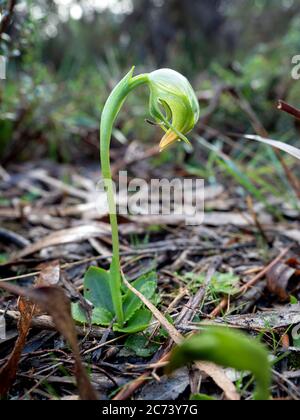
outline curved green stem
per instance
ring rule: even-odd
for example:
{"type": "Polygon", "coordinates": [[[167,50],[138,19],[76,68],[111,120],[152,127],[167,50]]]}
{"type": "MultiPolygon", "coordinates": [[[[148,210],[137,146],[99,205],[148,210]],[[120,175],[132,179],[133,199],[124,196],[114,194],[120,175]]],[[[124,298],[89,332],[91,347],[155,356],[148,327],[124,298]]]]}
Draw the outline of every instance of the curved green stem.
{"type": "Polygon", "coordinates": [[[113,127],[117,117],[127,97],[132,90],[139,86],[148,82],[148,78],[146,74],[137,76],[132,78],[133,69],[114,89],[108,99],[104,107],[101,120],[100,131],[100,155],[102,172],[102,176],[104,180],[107,194],[112,234],[113,258],[111,273],[112,271],[110,286],[113,303],[117,321],[121,327],[124,323],[124,318],[122,301],[121,282],[120,250],[119,243],[119,237],[118,224],[115,199],[112,181],[112,176],[110,160],[110,146],[113,127]]]}

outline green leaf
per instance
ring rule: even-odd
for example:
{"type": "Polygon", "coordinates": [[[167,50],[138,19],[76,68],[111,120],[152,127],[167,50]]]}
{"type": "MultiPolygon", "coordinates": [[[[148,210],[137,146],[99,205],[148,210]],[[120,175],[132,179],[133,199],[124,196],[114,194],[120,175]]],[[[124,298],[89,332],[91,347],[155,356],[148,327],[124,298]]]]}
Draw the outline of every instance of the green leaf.
{"type": "Polygon", "coordinates": [[[72,303],[71,308],[72,316],[74,320],[78,322],[83,324],[88,323],[88,321],[86,315],[84,311],[81,307],[79,303],[72,303]]]}
{"type": "Polygon", "coordinates": [[[151,356],[156,353],[159,347],[159,344],[155,343],[149,342],[149,338],[147,336],[140,334],[133,334],[128,337],[125,343],[125,347],[130,350],[134,352],[137,356],[145,358],[147,358],[151,356]]]}
{"type": "Polygon", "coordinates": [[[215,401],[216,399],[205,394],[193,394],[195,395],[191,395],[190,400],[193,401],[215,401]]]}
{"type": "MultiPolygon", "coordinates": [[[[222,294],[229,295],[234,295],[238,290],[239,277],[231,273],[224,273],[216,272],[212,278],[209,287],[210,292],[216,295],[222,294]]],[[[205,279],[205,275],[198,275],[194,273],[187,273],[184,277],[184,281],[188,281],[189,285],[192,286],[192,291],[195,287],[198,291],[200,285],[204,283],[205,279]]]]}
{"type": "Polygon", "coordinates": [[[300,338],[296,339],[293,339],[293,344],[295,348],[299,348],[300,350],[300,338]]]}
{"type": "Polygon", "coordinates": [[[111,323],[113,319],[113,317],[112,313],[111,313],[105,309],[100,307],[97,307],[96,309],[95,307],[92,313],[92,324],[103,326],[109,326],[111,323]]]}
{"type": "Polygon", "coordinates": [[[125,327],[120,327],[116,324],[114,325],[113,330],[119,332],[132,334],[133,333],[137,333],[143,331],[148,328],[152,318],[152,313],[147,309],[139,309],[134,315],[127,324],[127,326],[125,327]]]}
{"type": "Polygon", "coordinates": [[[3,264],[7,262],[9,258],[8,258],[7,254],[1,253],[0,254],[0,264],[3,264]]]}
{"type": "Polygon", "coordinates": [[[295,296],[291,296],[290,299],[290,303],[293,305],[297,305],[298,304],[298,300],[295,296]]]}
{"type": "MultiPolygon", "coordinates": [[[[90,267],[88,271],[86,272],[84,280],[84,295],[85,299],[92,303],[95,308],[92,310],[91,319],[92,324],[98,325],[109,326],[114,317],[114,312],[110,289],[110,273],[100,268],[94,267],[90,267]]],[[[72,305],[72,313],[73,317],[77,322],[84,323],[88,323],[88,320],[84,311],[78,303],[72,305]]]]}
{"type": "MultiPolygon", "coordinates": [[[[148,300],[152,298],[155,292],[157,285],[157,277],[155,272],[151,272],[141,277],[132,283],[133,287],[143,294],[148,300]]],[[[124,297],[123,306],[124,314],[125,318],[125,322],[129,321],[137,311],[141,308],[143,304],[141,300],[133,293],[129,289],[124,297]]]]}
{"type": "Polygon", "coordinates": [[[90,267],[85,276],[84,281],[84,297],[93,304],[95,308],[101,308],[111,313],[114,313],[113,305],[112,300],[110,288],[110,273],[101,268],[94,267],[90,267]]]}
{"type": "MultiPolygon", "coordinates": [[[[98,307],[100,308],[94,308],[92,312],[91,319],[91,323],[95,325],[107,326],[110,325],[113,319],[113,315],[108,311],[106,309],[102,308],[98,307]]],[[[79,303],[73,303],[72,306],[72,315],[74,320],[82,324],[88,324],[89,322],[86,315],[84,310],[82,308],[79,303]]]]}
{"type": "Polygon", "coordinates": [[[256,378],[257,384],[255,395],[255,399],[260,400],[268,400],[270,395],[269,390],[271,382],[271,368],[267,351],[263,345],[241,333],[232,331],[226,328],[218,328],[212,327],[207,329],[202,333],[194,336],[188,339],[175,349],[172,353],[170,363],[166,369],[170,372],[193,361],[200,360],[212,362],[225,367],[229,367],[243,371],[251,371],[256,378]]]}

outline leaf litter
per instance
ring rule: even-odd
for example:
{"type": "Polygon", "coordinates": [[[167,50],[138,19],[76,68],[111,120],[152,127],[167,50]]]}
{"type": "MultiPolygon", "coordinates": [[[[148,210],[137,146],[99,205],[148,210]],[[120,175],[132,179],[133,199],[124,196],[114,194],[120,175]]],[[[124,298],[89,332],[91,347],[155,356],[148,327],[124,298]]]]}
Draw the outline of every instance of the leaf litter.
{"type": "MultiPolygon", "coordinates": [[[[69,399],[77,395],[84,399],[107,398],[121,386],[114,399],[137,398],[151,399],[160,394],[165,387],[165,395],[175,400],[188,395],[192,373],[185,369],[183,379],[175,379],[174,384],[161,370],[166,363],[173,342],[181,342],[183,334],[188,334],[209,323],[228,325],[232,328],[245,329],[253,334],[263,334],[279,343],[281,335],[287,330],[293,345],[292,328],[300,323],[299,306],[286,304],[292,299],[299,300],[298,275],[298,242],[299,224],[297,218],[291,217],[289,221],[273,223],[274,217],[255,207],[261,225],[270,241],[268,248],[260,247],[258,225],[246,205],[241,209],[234,188],[215,187],[207,189],[206,218],[202,226],[186,227],[180,218],[143,217],[139,216],[123,217],[120,225],[122,256],[126,278],[133,282],[145,268],[156,265],[159,279],[160,301],[159,312],[146,302],[154,315],[152,324],[142,340],[147,351],[137,354],[131,349],[131,353],[122,352],[129,337],[103,327],[74,325],[70,315],[70,300],[78,303],[78,294],[82,292],[84,274],[90,266],[107,268],[110,260],[110,229],[106,214],[99,216],[93,200],[92,182],[94,175],[73,167],[70,174],[73,184],[66,184],[48,167],[43,171],[26,170],[26,183],[13,183],[17,175],[7,170],[8,176],[1,183],[3,195],[8,196],[13,184],[15,195],[23,196],[26,191],[36,188],[39,196],[22,206],[1,205],[0,210],[1,226],[12,234],[0,244],[0,252],[9,256],[0,267],[2,281],[11,278],[23,285],[21,289],[5,282],[0,304],[0,314],[5,315],[9,334],[19,322],[19,336],[16,341],[0,342],[1,369],[8,373],[0,391],[9,397],[54,398],[49,389],[53,388],[60,398],[69,399]],[[23,351],[27,341],[35,337],[38,344],[37,356],[23,351]],[[206,276],[216,257],[220,258],[219,266],[211,281],[206,276]],[[32,281],[38,272],[46,285],[32,288],[32,281]],[[26,379],[32,389],[27,395],[22,384],[26,379]],[[48,338],[44,344],[38,336],[43,331],[48,338]],[[78,392],[71,375],[75,372],[77,376],[78,392]],[[17,306],[13,294],[22,295],[17,306]],[[54,331],[58,331],[66,338],[64,343],[54,331]],[[15,242],[13,233],[17,233],[22,240],[15,242]],[[72,349],[74,359],[70,358],[68,345],[72,349]],[[98,360],[96,356],[98,347],[102,350],[98,360]],[[87,369],[91,372],[90,381],[86,374],[87,369]],[[100,257],[96,249],[105,251],[100,257]],[[128,381],[128,375],[133,375],[133,381],[128,381]],[[77,334],[83,341],[77,342],[77,334]],[[51,387],[46,386],[48,380],[51,387]]],[[[200,393],[212,393],[216,398],[239,399],[232,376],[228,377],[225,370],[212,365],[200,363],[197,370],[202,378],[200,393]]],[[[276,368],[279,372],[288,365],[279,363],[276,368]]],[[[290,379],[296,384],[300,377],[290,379]]],[[[141,161],[139,165],[147,164],[147,159],[141,161]]],[[[250,389],[243,397],[250,397],[250,389]]]]}

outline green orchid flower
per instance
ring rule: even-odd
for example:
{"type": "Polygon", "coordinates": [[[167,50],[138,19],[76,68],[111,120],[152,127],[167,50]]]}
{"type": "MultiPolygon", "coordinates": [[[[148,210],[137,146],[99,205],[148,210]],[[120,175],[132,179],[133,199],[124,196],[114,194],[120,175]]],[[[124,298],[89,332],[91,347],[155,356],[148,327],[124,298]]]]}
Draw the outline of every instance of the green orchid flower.
{"type": "Polygon", "coordinates": [[[188,80],[182,74],[170,69],[161,69],[148,74],[150,93],[150,114],[162,127],[166,133],[160,143],[160,150],[162,151],[175,142],[182,140],[189,144],[188,140],[185,136],[193,129],[199,119],[200,113],[200,109],[198,101],[194,91],[188,80]]]}
{"type": "MultiPolygon", "coordinates": [[[[150,114],[166,133],[160,143],[160,150],[164,149],[178,140],[189,141],[184,136],[192,130],[199,118],[200,111],[196,96],[190,84],[186,78],[175,71],[168,69],[162,69],[153,72],[134,76],[134,66],[129,72],[117,85],[111,93],[103,109],[100,130],[100,148],[102,177],[107,186],[107,195],[112,235],[113,256],[111,266],[108,271],[101,269],[90,269],[86,274],[84,283],[86,299],[94,305],[91,320],[93,324],[106,326],[112,323],[115,331],[131,333],[146,329],[152,319],[152,314],[148,309],[144,308],[142,302],[128,290],[124,286],[122,279],[122,273],[120,261],[120,248],[118,226],[118,220],[114,192],[112,186],[112,174],[110,162],[110,150],[111,140],[114,124],[125,101],[130,93],[140,86],[147,85],[150,91],[150,114]]],[[[149,299],[153,297],[156,287],[156,283],[151,276],[138,278],[134,286],[149,299]]],[[[73,309],[73,316],[78,322],[85,323],[86,317],[76,305],[73,309]]]]}

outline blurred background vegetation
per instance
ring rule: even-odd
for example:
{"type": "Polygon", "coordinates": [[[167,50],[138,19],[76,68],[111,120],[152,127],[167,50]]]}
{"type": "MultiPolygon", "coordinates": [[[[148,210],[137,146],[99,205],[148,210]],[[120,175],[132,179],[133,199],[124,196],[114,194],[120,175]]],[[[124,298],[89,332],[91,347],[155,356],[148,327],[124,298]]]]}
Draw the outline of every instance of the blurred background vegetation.
{"type": "MultiPolygon", "coordinates": [[[[213,179],[218,171],[224,171],[215,150],[209,151],[200,142],[204,138],[224,152],[236,163],[251,162],[253,168],[263,167],[264,175],[273,177],[273,172],[266,164],[269,160],[278,170],[277,176],[282,182],[282,191],[286,191],[285,174],[275,154],[265,147],[247,143],[238,148],[226,133],[251,133],[265,129],[272,136],[284,141],[297,142],[298,128],[293,120],[276,109],[276,100],[280,98],[299,106],[300,82],[292,79],[292,56],[299,54],[300,3],[296,0],[29,0],[0,0],[2,20],[12,12],[1,33],[0,54],[8,58],[7,80],[0,82],[0,162],[5,165],[11,162],[45,158],[61,162],[80,162],[98,158],[98,129],[101,110],[109,92],[118,80],[135,64],[138,72],[150,71],[159,67],[170,67],[183,73],[190,79],[198,94],[202,109],[202,120],[198,128],[199,152],[182,158],[191,173],[204,174],[213,179]]],[[[150,146],[159,139],[160,130],[144,123],[147,117],[146,94],[141,89],[141,94],[130,98],[129,105],[122,114],[114,134],[115,144],[120,146],[132,140],[139,140],[150,146]]],[[[163,159],[171,159],[181,153],[174,147],[163,159]]],[[[256,175],[255,182],[262,187],[256,175]]]]}

